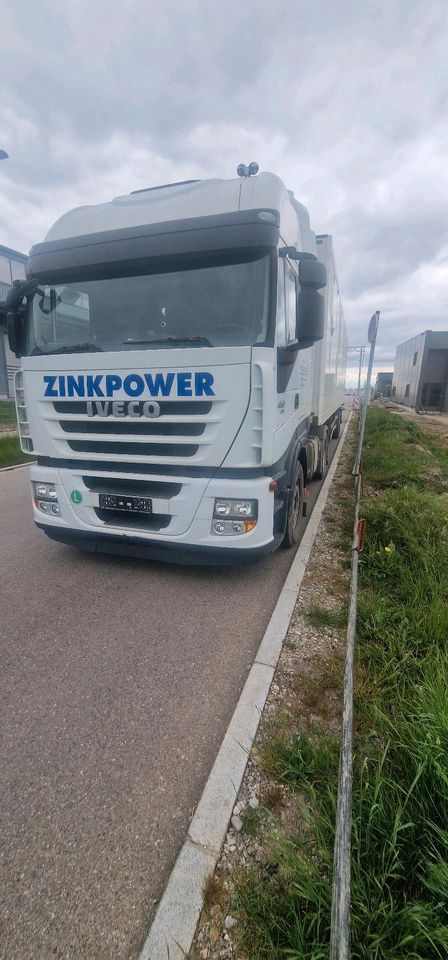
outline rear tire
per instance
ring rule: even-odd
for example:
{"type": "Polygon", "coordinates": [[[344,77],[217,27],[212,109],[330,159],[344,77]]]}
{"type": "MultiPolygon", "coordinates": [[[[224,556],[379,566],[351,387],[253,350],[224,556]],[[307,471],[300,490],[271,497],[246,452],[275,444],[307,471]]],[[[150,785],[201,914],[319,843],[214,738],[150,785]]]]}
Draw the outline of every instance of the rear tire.
{"type": "Polygon", "coordinates": [[[299,461],[297,461],[294,471],[290,490],[288,496],[286,527],[283,543],[284,547],[291,547],[297,544],[300,538],[301,530],[301,521],[303,512],[304,492],[304,476],[302,467],[299,461]]]}
{"type": "Polygon", "coordinates": [[[325,435],[322,441],[320,457],[318,468],[315,474],[316,479],[320,480],[324,479],[328,470],[329,462],[329,433],[326,429],[325,435]]]}

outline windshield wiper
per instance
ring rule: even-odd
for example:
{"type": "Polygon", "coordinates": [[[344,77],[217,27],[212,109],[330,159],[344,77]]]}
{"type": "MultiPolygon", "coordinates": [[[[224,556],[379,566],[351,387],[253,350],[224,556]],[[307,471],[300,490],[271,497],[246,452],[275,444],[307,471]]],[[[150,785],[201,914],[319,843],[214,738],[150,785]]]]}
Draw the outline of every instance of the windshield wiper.
{"type": "Polygon", "coordinates": [[[123,341],[124,344],[133,344],[137,345],[146,344],[156,344],[158,345],[166,343],[173,344],[188,344],[193,343],[199,345],[206,345],[211,346],[210,342],[207,338],[199,336],[179,337],[170,336],[162,339],[137,339],[129,338],[123,341]]]}
{"type": "Polygon", "coordinates": [[[66,345],[50,350],[42,350],[39,348],[35,348],[32,353],[32,355],[49,355],[80,352],[103,352],[103,349],[94,343],[85,342],[87,343],[82,343],[70,345],[66,345]]]}

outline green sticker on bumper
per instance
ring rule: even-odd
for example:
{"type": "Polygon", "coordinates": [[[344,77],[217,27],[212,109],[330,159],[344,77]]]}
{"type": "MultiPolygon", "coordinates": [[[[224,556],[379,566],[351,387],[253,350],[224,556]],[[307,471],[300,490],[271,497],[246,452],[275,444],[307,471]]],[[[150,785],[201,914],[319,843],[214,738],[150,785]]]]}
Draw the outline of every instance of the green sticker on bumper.
{"type": "Polygon", "coordinates": [[[80,491],[78,490],[73,490],[70,495],[72,502],[76,504],[80,504],[82,501],[82,495],[80,491]]]}

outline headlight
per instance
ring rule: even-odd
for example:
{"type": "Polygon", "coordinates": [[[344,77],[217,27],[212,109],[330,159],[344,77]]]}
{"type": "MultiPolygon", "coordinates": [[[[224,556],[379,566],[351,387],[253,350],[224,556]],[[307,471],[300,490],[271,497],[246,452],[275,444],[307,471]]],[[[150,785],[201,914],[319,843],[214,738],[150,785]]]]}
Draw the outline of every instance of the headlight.
{"type": "Polygon", "coordinates": [[[53,483],[49,483],[33,482],[34,494],[37,498],[46,500],[57,501],[57,494],[55,486],[53,483]]]}
{"type": "Polygon", "coordinates": [[[60,516],[61,512],[58,500],[56,488],[54,483],[47,483],[36,481],[32,481],[34,503],[38,510],[43,513],[52,515],[56,517],[60,516]]]}
{"type": "Polygon", "coordinates": [[[255,528],[257,522],[258,510],[258,500],[229,498],[216,498],[214,504],[213,518],[211,529],[211,533],[215,535],[224,536],[241,535],[249,532],[255,528]]]}
{"type": "Polygon", "coordinates": [[[256,519],[258,514],[258,500],[217,498],[215,500],[213,516],[221,518],[246,519],[256,519]]]}

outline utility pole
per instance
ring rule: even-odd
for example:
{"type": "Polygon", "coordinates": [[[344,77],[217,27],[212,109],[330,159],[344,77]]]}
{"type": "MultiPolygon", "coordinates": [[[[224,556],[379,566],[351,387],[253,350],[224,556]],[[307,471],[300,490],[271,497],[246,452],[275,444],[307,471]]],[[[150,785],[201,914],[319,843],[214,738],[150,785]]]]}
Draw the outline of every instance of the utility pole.
{"type": "Polygon", "coordinates": [[[359,399],[361,390],[361,378],[362,370],[364,359],[366,349],[364,345],[350,346],[348,348],[349,351],[354,351],[359,352],[359,358],[358,381],[356,395],[359,399]]]}
{"type": "Polygon", "coordinates": [[[361,376],[365,353],[365,346],[361,346],[359,349],[360,351],[359,368],[358,375],[357,396],[360,397],[361,383],[361,376]]]}

